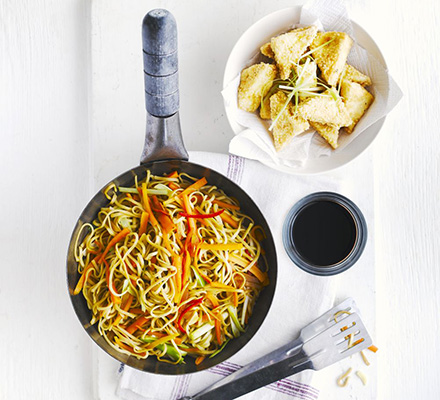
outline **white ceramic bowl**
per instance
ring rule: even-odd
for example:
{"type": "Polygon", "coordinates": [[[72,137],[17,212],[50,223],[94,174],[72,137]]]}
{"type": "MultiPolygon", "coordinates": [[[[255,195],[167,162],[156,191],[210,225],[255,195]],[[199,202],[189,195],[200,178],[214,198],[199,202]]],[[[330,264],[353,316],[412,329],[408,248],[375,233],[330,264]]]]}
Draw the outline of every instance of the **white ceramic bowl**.
{"type": "MultiPolygon", "coordinates": [[[[301,10],[299,5],[274,12],[262,18],[245,31],[239,39],[232,50],[226,65],[223,82],[223,88],[240,73],[243,65],[259,51],[260,46],[267,42],[273,37],[289,30],[292,25],[299,22],[301,10]]],[[[326,172],[337,168],[350,162],[366,150],[376,137],[385,121],[384,117],[369,127],[346,147],[328,157],[310,159],[301,168],[293,168],[271,164],[266,164],[274,169],[293,174],[314,174],[326,172]]],[[[386,67],[384,58],[377,45],[364,29],[352,21],[353,27],[357,42],[382,63],[386,67]]],[[[226,109],[229,122],[236,135],[245,128],[238,124],[226,109]]]]}

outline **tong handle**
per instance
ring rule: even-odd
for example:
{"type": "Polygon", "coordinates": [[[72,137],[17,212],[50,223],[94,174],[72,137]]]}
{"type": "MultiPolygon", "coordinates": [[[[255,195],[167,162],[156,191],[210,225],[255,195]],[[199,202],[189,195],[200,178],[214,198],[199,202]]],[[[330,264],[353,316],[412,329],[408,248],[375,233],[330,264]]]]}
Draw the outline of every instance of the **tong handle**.
{"type": "Polygon", "coordinates": [[[303,343],[302,339],[297,340],[247,365],[199,393],[193,396],[187,396],[180,400],[231,400],[274,382],[305,370],[314,368],[312,362],[302,349],[303,343]]]}

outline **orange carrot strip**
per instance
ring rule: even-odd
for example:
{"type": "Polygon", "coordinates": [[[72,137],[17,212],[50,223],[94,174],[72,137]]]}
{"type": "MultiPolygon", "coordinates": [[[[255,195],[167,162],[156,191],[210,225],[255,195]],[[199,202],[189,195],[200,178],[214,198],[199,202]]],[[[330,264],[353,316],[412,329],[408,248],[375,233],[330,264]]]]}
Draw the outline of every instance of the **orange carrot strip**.
{"type": "Polygon", "coordinates": [[[162,228],[166,235],[168,235],[173,230],[175,226],[170,217],[162,214],[159,214],[157,218],[162,228]]]}
{"type": "Polygon", "coordinates": [[[133,308],[129,310],[130,313],[140,315],[138,314],[142,314],[145,312],[140,308],[133,308]]]}
{"type": "Polygon", "coordinates": [[[220,216],[223,222],[226,223],[227,223],[234,228],[238,228],[238,222],[232,219],[232,217],[227,213],[225,212],[220,215],[220,216]]]}
{"type": "Polygon", "coordinates": [[[105,257],[110,249],[123,239],[131,232],[130,229],[126,228],[125,228],[116,235],[114,237],[108,244],[100,259],[99,258],[99,263],[101,263],[105,258],[105,257]]]}
{"type": "Polygon", "coordinates": [[[166,176],[169,178],[178,178],[178,176],[179,176],[177,171],[173,171],[173,172],[166,176]]]}
{"type": "MultiPolygon", "coordinates": [[[[182,196],[184,208],[186,213],[190,215],[192,211],[192,207],[189,200],[188,196],[185,194],[182,195],[182,196]]],[[[188,237],[191,236],[190,234],[196,231],[196,221],[192,218],[187,218],[189,229],[189,234],[187,235],[188,237]]]]}
{"type": "Polygon", "coordinates": [[[221,323],[217,319],[214,321],[215,325],[215,331],[218,344],[221,346],[223,342],[222,340],[221,331],[221,323]]]}
{"type": "Polygon", "coordinates": [[[93,265],[94,261],[96,265],[96,262],[100,259],[101,255],[102,254],[97,254],[91,262],[85,267],[81,276],[74,290],[73,294],[76,295],[80,293],[83,287],[85,281],[89,272],[91,272],[93,265]]]}
{"type": "Polygon", "coordinates": [[[141,216],[139,232],[139,237],[146,233],[149,216],[149,213],[144,211],[143,211],[141,216]]]}
{"type": "Polygon", "coordinates": [[[204,356],[200,356],[196,358],[195,363],[197,365],[198,365],[207,357],[203,355],[204,356]]]}
{"type": "Polygon", "coordinates": [[[133,334],[136,330],[140,328],[147,323],[149,319],[147,316],[144,315],[136,319],[131,325],[130,324],[126,330],[128,333],[133,334]]]}
{"type": "Polygon", "coordinates": [[[234,291],[233,294],[233,303],[234,307],[238,307],[238,295],[236,291],[234,291]]]}
{"type": "Polygon", "coordinates": [[[368,349],[373,352],[376,353],[378,350],[378,348],[374,345],[370,346],[369,345],[368,349]]]}
{"type": "Polygon", "coordinates": [[[182,285],[182,261],[181,256],[176,256],[174,257],[173,258],[173,264],[176,268],[176,273],[174,277],[175,285],[176,288],[175,293],[175,297],[174,299],[175,303],[179,303],[180,296],[182,285]]]}
{"type": "Polygon", "coordinates": [[[200,249],[209,250],[215,250],[219,251],[224,250],[239,250],[243,248],[243,244],[241,243],[214,244],[204,243],[206,242],[198,244],[200,249]]]}
{"type": "Polygon", "coordinates": [[[352,343],[350,347],[354,347],[354,346],[363,342],[364,340],[364,338],[360,338],[362,339],[359,339],[353,343],[352,343]]]}
{"type": "Polygon", "coordinates": [[[143,204],[145,211],[149,213],[150,224],[151,223],[155,227],[158,223],[151,209],[150,201],[148,196],[147,189],[145,181],[142,185],[142,189],[141,193],[142,193],[143,204]]]}
{"type": "Polygon", "coordinates": [[[180,188],[180,186],[174,182],[169,182],[168,186],[171,188],[169,189],[176,190],[180,188]]]}
{"type": "Polygon", "coordinates": [[[182,276],[182,288],[184,287],[190,275],[191,261],[191,257],[188,251],[186,251],[183,265],[182,276]]]}
{"type": "MultiPolygon", "coordinates": [[[[128,294],[126,299],[121,308],[124,311],[128,311],[128,310],[130,307],[134,298],[131,294],[128,294]]],[[[122,317],[122,315],[120,312],[113,323],[114,326],[118,325],[122,317]]]]}
{"type": "Polygon", "coordinates": [[[144,356],[148,353],[146,351],[144,352],[139,353],[135,352],[133,348],[132,347],[125,344],[120,341],[119,338],[115,337],[115,341],[119,346],[120,347],[130,352],[135,355],[139,355],[144,356]]]}
{"type": "Polygon", "coordinates": [[[240,208],[239,206],[228,203],[218,200],[213,200],[213,203],[218,205],[219,206],[223,208],[234,210],[240,210],[240,208]]]}
{"type": "Polygon", "coordinates": [[[263,283],[267,278],[267,273],[263,273],[257,266],[255,263],[249,270],[249,271],[259,279],[259,281],[263,283]]]}
{"type": "Polygon", "coordinates": [[[192,192],[201,188],[208,183],[205,177],[203,177],[185,189],[181,194],[182,196],[186,196],[192,192]]]}
{"type": "Polygon", "coordinates": [[[199,349],[191,347],[184,347],[186,348],[182,348],[180,349],[188,353],[193,354],[201,354],[201,351],[199,349]]]}

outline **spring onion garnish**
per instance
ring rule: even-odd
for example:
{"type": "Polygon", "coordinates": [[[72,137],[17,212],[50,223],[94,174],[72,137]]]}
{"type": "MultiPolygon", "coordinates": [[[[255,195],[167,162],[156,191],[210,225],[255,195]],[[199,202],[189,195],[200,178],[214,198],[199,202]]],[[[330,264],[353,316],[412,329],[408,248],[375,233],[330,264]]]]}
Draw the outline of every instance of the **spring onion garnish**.
{"type": "MultiPolygon", "coordinates": [[[[150,195],[169,195],[172,191],[170,188],[162,184],[158,184],[153,188],[151,188],[147,189],[147,193],[150,195]]],[[[137,189],[138,188],[124,187],[118,187],[118,191],[122,193],[128,193],[137,194],[139,193],[137,189]]]]}
{"type": "MultiPolygon", "coordinates": [[[[307,52],[294,64],[299,74],[292,70],[292,78],[287,81],[282,81],[276,84],[275,83],[263,99],[263,97],[261,99],[261,107],[264,108],[265,100],[276,92],[277,88],[288,92],[286,101],[280,111],[272,122],[268,131],[272,131],[279,119],[286,109],[289,103],[295,98],[294,116],[297,115],[298,106],[300,98],[317,97],[330,97],[326,94],[321,93],[326,89],[330,89],[325,85],[322,82],[319,78],[316,83],[311,74],[306,73],[308,67],[313,58],[309,56],[335,40],[334,38],[307,52]],[[304,63],[300,64],[302,59],[306,59],[304,63]]],[[[330,93],[333,98],[337,100],[334,95],[330,93]]]]}
{"type": "Polygon", "coordinates": [[[229,341],[231,339],[227,339],[220,348],[211,355],[210,356],[209,358],[212,358],[218,354],[222,351],[229,341]]]}
{"type": "Polygon", "coordinates": [[[239,333],[240,332],[244,332],[244,330],[241,325],[237,317],[237,312],[236,308],[232,306],[228,306],[228,312],[231,319],[231,324],[234,335],[234,337],[236,332],[238,337],[239,333]]]}

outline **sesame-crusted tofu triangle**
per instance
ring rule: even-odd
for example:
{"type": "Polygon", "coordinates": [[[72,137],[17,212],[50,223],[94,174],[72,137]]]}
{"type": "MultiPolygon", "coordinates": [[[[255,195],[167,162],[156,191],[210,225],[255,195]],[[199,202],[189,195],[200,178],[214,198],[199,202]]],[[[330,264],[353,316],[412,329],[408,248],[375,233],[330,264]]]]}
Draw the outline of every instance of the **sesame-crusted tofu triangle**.
{"type": "Polygon", "coordinates": [[[355,82],[363,86],[367,86],[371,85],[372,82],[370,77],[364,74],[352,66],[346,63],[345,68],[341,80],[344,79],[348,81],[355,82]]]}
{"type": "Polygon", "coordinates": [[[280,70],[280,75],[281,79],[286,79],[289,77],[294,66],[305,52],[310,44],[311,44],[317,33],[317,28],[314,26],[308,26],[310,27],[300,28],[278,36],[271,39],[271,49],[274,54],[274,58],[280,70]]]}
{"type": "Polygon", "coordinates": [[[334,150],[338,147],[339,129],[341,128],[329,125],[323,124],[316,122],[310,122],[310,125],[329,143],[334,150]]]}
{"type": "Polygon", "coordinates": [[[348,133],[352,133],[355,126],[364,114],[374,100],[374,97],[364,88],[356,82],[351,82],[343,80],[341,84],[341,96],[343,97],[345,106],[352,120],[351,124],[345,128],[348,133]]]}
{"type": "Polygon", "coordinates": [[[269,42],[260,47],[260,52],[267,57],[274,59],[274,55],[273,51],[271,47],[271,43],[269,42]]]}
{"type": "Polygon", "coordinates": [[[242,71],[240,84],[238,90],[238,107],[243,110],[250,112],[255,112],[260,105],[262,96],[264,97],[271,88],[271,82],[277,77],[277,69],[275,65],[263,63],[250,66],[242,71]]]}
{"type": "Polygon", "coordinates": [[[310,98],[300,103],[298,107],[298,111],[305,120],[331,125],[335,127],[347,126],[352,123],[350,116],[341,98],[334,99],[330,93],[330,90],[326,90],[322,96],[310,98]]]}
{"type": "Polygon", "coordinates": [[[264,98],[260,108],[260,118],[267,120],[271,119],[270,99],[270,94],[267,94],[264,98]]]}
{"type": "Polygon", "coordinates": [[[278,152],[291,141],[293,137],[303,132],[309,128],[309,123],[298,114],[295,115],[292,103],[289,103],[281,115],[277,117],[283,108],[287,100],[287,96],[281,91],[280,91],[270,97],[270,101],[271,117],[273,121],[277,120],[273,127],[272,131],[275,148],[278,152]]]}
{"type": "Polygon", "coordinates": [[[310,47],[313,56],[322,74],[323,79],[331,86],[336,86],[340,76],[345,66],[347,58],[353,44],[353,40],[344,32],[318,32],[310,47]]]}

